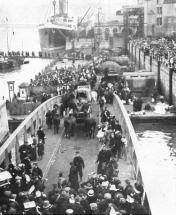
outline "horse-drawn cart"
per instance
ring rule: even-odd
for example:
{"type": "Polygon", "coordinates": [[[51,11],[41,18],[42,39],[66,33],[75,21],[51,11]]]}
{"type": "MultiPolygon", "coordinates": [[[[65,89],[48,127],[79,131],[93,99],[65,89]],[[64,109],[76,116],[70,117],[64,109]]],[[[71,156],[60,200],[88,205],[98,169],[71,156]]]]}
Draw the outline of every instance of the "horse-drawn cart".
{"type": "Polygon", "coordinates": [[[67,131],[67,135],[65,135],[69,137],[74,133],[73,129],[77,127],[82,128],[84,129],[82,130],[87,130],[86,128],[88,127],[87,124],[89,124],[89,120],[87,120],[91,118],[92,105],[91,104],[92,97],[91,99],[91,89],[88,87],[81,86],[76,89],[75,92],[63,96],[62,101],[63,105],[63,109],[64,107],[66,113],[67,113],[64,120],[65,120],[64,126],[65,125],[66,126],[65,129],[67,131]]]}

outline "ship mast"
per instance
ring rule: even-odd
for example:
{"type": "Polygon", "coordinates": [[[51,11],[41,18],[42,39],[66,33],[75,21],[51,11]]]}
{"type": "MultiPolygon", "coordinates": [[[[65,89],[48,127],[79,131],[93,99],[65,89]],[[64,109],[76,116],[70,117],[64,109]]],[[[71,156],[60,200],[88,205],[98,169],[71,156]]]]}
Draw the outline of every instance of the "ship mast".
{"type": "Polygon", "coordinates": [[[68,15],[68,0],[67,1],[67,17],[68,15]]]}
{"type": "Polygon", "coordinates": [[[9,51],[9,41],[8,28],[8,18],[6,17],[7,31],[7,36],[6,34],[7,42],[7,55],[9,51]]]}
{"type": "Polygon", "coordinates": [[[53,3],[54,14],[54,18],[55,18],[56,12],[56,0],[54,0],[53,3]]]}

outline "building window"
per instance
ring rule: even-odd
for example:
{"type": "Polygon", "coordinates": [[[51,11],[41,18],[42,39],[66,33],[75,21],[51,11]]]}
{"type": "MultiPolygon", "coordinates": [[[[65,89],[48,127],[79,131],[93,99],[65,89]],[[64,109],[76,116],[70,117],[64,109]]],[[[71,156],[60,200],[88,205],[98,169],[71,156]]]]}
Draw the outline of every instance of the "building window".
{"type": "Polygon", "coordinates": [[[109,40],[109,31],[105,31],[105,40],[109,40]]]}
{"type": "Polygon", "coordinates": [[[117,28],[113,28],[113,33],[116,34],[117,32],[117,28]]]}
{"type": "Polygon", "coordinates": [[[162,7],[157,7],[157,14],[162,14],[162,7]]]}
{"type": "Polygon", "coordinates": [[[111,29],[107,28],[106,27],[105,32],[109,32],[108,33],[111,31],[109,30],[111,29]]]}
{"type": "Polygon", "coordinates": [[[168,20],[168,24],[172,23],[172,18],[169,17],[168,20]]]}
{"type": "Polygon", "coordinates": [[[157,25],[160,26],[162,25],[162,19],[163,18],[159,17],[157,19],[157,25]]]}

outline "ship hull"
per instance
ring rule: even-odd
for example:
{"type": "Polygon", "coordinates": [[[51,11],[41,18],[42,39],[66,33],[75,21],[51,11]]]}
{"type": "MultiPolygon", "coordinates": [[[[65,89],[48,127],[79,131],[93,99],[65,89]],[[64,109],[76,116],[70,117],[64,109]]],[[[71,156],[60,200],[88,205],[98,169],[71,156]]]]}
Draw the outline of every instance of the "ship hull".
{"type": "Polygon", "coordinates": [[[46,54],[51,53],[59,53],[60,51],[64,51],[66,48],[66,43],[67,39],[71,39],[73,34],[73,33],[71,30],[62,28],[57,28],[53,26],[54,27],[43,27],[39,28],[39,33],[40,43],[41,51],[46,54]]]}

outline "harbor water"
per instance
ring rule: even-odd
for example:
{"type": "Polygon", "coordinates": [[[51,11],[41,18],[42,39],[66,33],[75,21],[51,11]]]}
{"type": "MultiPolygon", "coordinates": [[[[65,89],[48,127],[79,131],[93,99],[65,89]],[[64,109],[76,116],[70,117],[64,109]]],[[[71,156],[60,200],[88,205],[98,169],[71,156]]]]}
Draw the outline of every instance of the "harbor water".
{"type": "MultiPolygon", "coordinates": [[[[154,148],[152,149],[156,148],[158,153],[153,155],[154,156],[159,156],[160,154],[164,155],[172,161],[173,161],[174,165],[176,165],[176,155],[174,151],[175,151],[176,147],[176,135],[175,131],[176,123],[173,123],[169,122],[167,123],[136,123],[133,125],[137,135],[139,142],[139,150],[145,155],[143,156],[147,156],[147,152],[148,153],[152,154],[154,152],[150,149],[154,148]]],[[[160,158],[164,160],[164,157],[160,158]]]]}
{"type": "Polygon", "coordinates": [[[1,100],[4,95],[4,99],[9,99],[9,94],[7,81],[15,81],[14,86],[14,92],[17,93],[18,91],[18,86],[23,82],[25,82],[30,83],[30,79],[31,79],[35,78],[35,74],[36,75],[44,69],[44,67],[48,65],[51,61],[51,59],[42,59],[37,58],[33,59],[26,59],[29,60],[29,64],[25,64],[21,66],[21,68],[10,72],[4,73],[0,73],[0,98],[1,100]]]}
{"type": "MultiPolygon", "coordinates": [[[[7,45],[10,51],[21,51],[19,52],[26,51],[30,52],[34,51],[37,56],[40,49],[39,37],[38,33],[37,26],[20,27],[15,25],[13,26],[1,27],[0,30],[0,51],[7,52],[7,45]]],[[[7,81],[15,81],[14,86],[14,90],[16,94],[18,91],[18,86],[23,82],[27,82],[29,83],[31,79],[35,78],[35,75],[42,71],[51,61],[50,59],[27,59],[25,60],[29,60],[29,64],[25,64],[21,66],[22,67],[13,71],[4,73],[0,73],[0,101],[4,96],[4,99],[9,99],[9,97],[8,86],[7,81]]]]}

